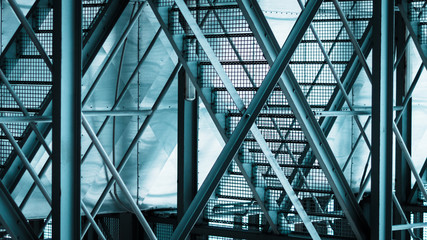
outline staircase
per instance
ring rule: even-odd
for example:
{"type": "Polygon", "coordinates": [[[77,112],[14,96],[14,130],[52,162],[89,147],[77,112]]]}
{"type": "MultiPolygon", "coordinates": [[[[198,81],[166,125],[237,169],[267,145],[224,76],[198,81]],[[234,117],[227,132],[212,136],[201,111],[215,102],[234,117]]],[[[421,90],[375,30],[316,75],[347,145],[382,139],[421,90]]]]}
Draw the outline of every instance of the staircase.
{"type": "MultiPolygon", "coordinates": [[[[344,215],[332,194],[331,188],[319,165],[312,155],[307,142],[280,88],[276,87],[257,119],[256,123],[285,174],[297,193],[306,211],[320,235],[327,236],[333,234],[342,238],[355,238],[344,215]]],[[[236,1],[232,0],[224,0],[208,2],[210,0],[190,0],[186,3],[246,106],[250,103],[269,69],[268,64],[236,1]]],[[[234,160],[217,188],[215,195],[208,203],[204,215],[204,220],[210,225],[237,229],[268,230],[269,226],[261,209],[234,160]]],[[[254,137],[249,133],[244,142],[239,153],[240,158],[248,170],[258,194],[262,197],[270,215],[282,233],[307,233],[304,225],[286,195],[277,177],[272,170],[254,137]]],[[[159,6],[170,6],[169,17],[169,30],[175,35],[184,34],[184,51],[189,62],[198,62],[198,77],[200,86],[205,92],[210,92],[211,108],[215,112],[219,122],[225,122],[225,130],[229,137],[242,116],[234,104],[221,80],[192,32],[180,17],[179,9],[173,5],[173,1],[159,1],[159,6]]],[[[290,66],[313,111],[324,111],[330,108],[331,97],[336,95],[336,83],[312,33],[308,31],[293,56],[290,66]]],[[[341,21],[331,1],[324,1],[313,23],[329,55],[336,71],[342,77],[353,56],[353,48],[346,32],[342,27],[341,21]]],[[[372,1],[340,1],[341,5],[357,38],[362,40],[371,17],[372,1]]]]}

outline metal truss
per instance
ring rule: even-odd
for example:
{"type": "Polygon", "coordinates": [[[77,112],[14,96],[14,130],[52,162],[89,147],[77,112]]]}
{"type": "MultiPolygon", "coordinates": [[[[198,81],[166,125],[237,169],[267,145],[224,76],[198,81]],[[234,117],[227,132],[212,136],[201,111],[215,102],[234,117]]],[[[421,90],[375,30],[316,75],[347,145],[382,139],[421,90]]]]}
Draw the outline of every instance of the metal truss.
{"type": "MultiPolygon", "coordinates": [[[[283,47],[279,46],[256,1],[252,0],[236,0],[250,26],[271,68],[249,105],[245,105],[184,0],[175,0],[176,5],[231,97],[242,117],[229,139],[211,108],[206,96],[197,81],[195,63],[186,61],[179,44],[183,37],[172,35],[165,22],[164,8],[157,7],[153,0],[147,0],[160,26],[113,105],[112,111],[81,111],[94,92],[101,78],[124,43],[147,3],[139,4],[124,32],[116,43],[84,97],[78,113],[69,112],[80,119],[92,142],[68,175],[69,179],[78,176],[80,167],[88,157],[90,151],[95,147],[112,176],[91,212],[81,199],[78,203],[78,208],[74,210],[74,225],[69,228],[62,225],[56,232],[64,228],[66,233],[71,233],[71,227],[80,227],[79,217],[81,209],[89,220],[77,237],[83,238],[91,225],[102,240],[107,238],[94,220],[115,182],[119,185],[138,220],[150,239],[157,239],[147,220],[138,207],[120,175],[130,156],[180,69],[185,71],[226,144],[211,170],[172,235],[172,239],[186,239],[191,232],[204,231],[221,232],[214,228],[194,227],[209,199],[233,159],[236,163],[254,196],[273,233],[278,234],[277,219],[271,216],[264,203],[265,199],[252,182],[252,171],[236,155],[249,131],[256,140],[284,190],[279,205],[283,200],[285,208],[294,207],[312,239],[321,239],[294,189],[308,184],[306,178],[310,170],[295,168],[289,178],[285,175],[255,122],[277,83],[287,100],[296,118],[292,126],[298,121],[309,143],[304,151],[306,155],[311,148],[316,156],[297,159],[286,142],[288,135],[283,135],[272,117],[271,119],[282,142],[279,149],[285,148],[294,164],[313,165],[317,159],[333,190],[329,200],[336,197],[357,239],[389,239],[394,231],[406,231],[414,239],[418,238],[413,229],[425,227],[424,223],[410,224],[400,196],[392,192],[391,163],[386,161],[391,157],[392,133],[409,169],[416,181],[408,198],[412,203],[418,190],[427,200],[427,193],[422,178],[427,168],[427,160],[419,173],[415,167],[407,140],[399,125],[410,107],[412,94],[427,63],[426,54],[417,39],[418,34],[411,23],[404,5],[400,4],[399,9],[410,35],[405,41],[403,52],[393,61],[393,38],[386,34],[388,45],[374,39],[374,61],[381,64],[370,69],[366,57],[371,50],[373,38],[378,35],[377,29],[385,34],[387,30],[394,31],[391,22],[394,5],[386,0],[374,2],[374,16],[384,27],[374,20],[368,27],[361,41],[357,40],[338,1],[332,0],[343,25],[336,37],[346,31],[354,48],[354,53],[342,77],[338,76],[330,58],[334,44],[328,52],[311,23],[323,0],[312,0],[305,5],[299,0],[302,11],[283,47]],[[325,60],[317,74],[316,79],[327,64],[337,85],[324,113],[327,117],[317,120],[288,64],[298,45],[309,27],[312,32],[325,60]],[[136,111],[121,111],[117,108],[162,32],[166,35],[179,60],[150,110],[136,111]],[[145,115],[146,117],[116,168],[98,138],[111,118],[115,116],[130,116],[145,115]],[[344,165],[339,166],[326,138],[339,114],[333,112],[341,110],[346,102],[360,132],[344,165]],[[403,98],[398,114],[393,122],[392,89],[393,71],[401,64],[410,36],[413,40],[423,63],[403,98]],[[370,115],[364,124],[357,118],[361,113],[354,108],[348,95],[358,74],[363,69],[373,85],[373,98],[372,111],[363,114],[370,115]],[[371,149],[357,199],[354,195],[343,173],[362,140],[371,149]],[[370,182],[374,193],[371,205],[376,207],[377,216],[371,218],[385,224],[380,226],[369,226],[358,203],[370,182]],[[100,128],[96,132],[87,120],[86,116],[105,116],[100,128]],[[402,224],[393,224],[390,212],[394,203],[396,214],[401,218],[402,224]],[[377,135],[370,140],[365,132],[370,123],[377,135]],[[369,170],[369,160],[372,156],[372,166],[369,170]],[[384,135],[386,129],[394,131],[384,135]]],[[[0,128],[13,147],[16,158],[0,182],[0,209],[0,222],[14,238],[35,239],[42,234],[33,232],[21,211],[37,186],[50,206],[61,200],[53,200],[40,180],[52,163],[52,158],[57,150],[54,142],[53,153],[46,138],[51,129],[49,125],[39,126],[34,123],[62,123],[51,116],[51,104],[46,108],[45,115],[32,117],[1,70],[0,78],[23,113],[23,117],[0,117],[0,128]],[[18,145],[5,123],[28,122],[33,134],[31,139],[38,142],[38,146],[34,148],[18,145]],[[26,169],[34,181],[19,207],[10,194],[21,178],[13,175],[26,169]],[[40,172],[36,172],[30,163],[36,150],[41,145],[49,156],[40,172]]],[[[13,10],[50,71],[56,69],[15,0],[8,0],[13,10]]],[[[217,12],[213,9],[206,12],[202,25],[209,14],[214,14],[239,61],[243,61],[217,12]]],[[[93,39],[88,40],[90,47],[82,49],[89,56],[83,69],[87,69],[100,47],[93,39]]],[[[109,34],[98,31],[92,31],[93,36],[105,37],[109,34]]],[[[315,195],[311,194],[312,199],[322,212],[324,211],[315,195]]],[[[255,87],[250,73],[244,65],[243,70],[255,87]]],[[[125,8],[119,1],[112,1],[112,6],[125,8]]],[[[78,180],[74,179],[67,187],[75,187],[78,180]]],[[[214,7],[217,1],[207,0],[210,7],[214,7]]],[[[73,132],[75,138],[81,134],[75,128],[73,132]]],[[[66,200],[64,204],[73,209],[70,201],[66,200]]],[[[51,217],[51,212],[46,218],[45,225],[51,217]]],[[[53,166],[59,172],[61,167],[53,166]]],[[[107,22],[110,30],[112,22],[107,22]]],[[[329,227],[335,228],[329,221],[329,227]]],[[[80,192],[80,187],[73,189],[80,192]]],[[[114,8],[105,11],[110,13],[114,8]]],[[[52,210],[59,208],[53,205],[52,210]]],[[[70,147],[76,147],[69,142],[70,147]]]]}

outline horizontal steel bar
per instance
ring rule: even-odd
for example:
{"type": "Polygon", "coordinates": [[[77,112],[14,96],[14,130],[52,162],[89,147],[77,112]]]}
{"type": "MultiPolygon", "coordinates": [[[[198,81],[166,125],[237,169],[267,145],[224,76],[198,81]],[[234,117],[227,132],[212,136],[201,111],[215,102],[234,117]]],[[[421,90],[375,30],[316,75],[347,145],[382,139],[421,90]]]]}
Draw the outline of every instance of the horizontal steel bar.
{"type": "MultiPolygon", "coordinates": [[[[351,115],[349,116],[360,115],[371,115],[372,113],[372,111],[370,107],[360,108],[356,108],[355,106],[354,110],[346,110],[349,108],[342,108],[342,111],[313,111],[314,115],[317,116],[346,116],[351,115]]],[[[401,106],[394,107],[393,111],[400,111],[404,108],[402,106],[401,106]]]]}
{"type": "Polygon", "coordinates": [[[392,231],[399,231],[403,230],[419,228],[423,228],[427,227],[427,222],[423,222],[423,223],[404,224],[397,225],[393,225],[392,227],[392,231]]]}
{"type": "Polygon", "coordinates": [[[0,117],[0,123],[6,123],[25,122],[48,122],[48,123],[52,122],[52,117],[50,116],[32,116],[28,117],[24,116],[17,116],[15,117],[0,117]]]}
{"type": "Polygon", "coordinates": [[[91,116],[146,116],[151,114],[153,112],[150,110],[117,110],[105,111],[95,110],[93,111],[82,111],[82,112],[86,117],[91,116]]]}

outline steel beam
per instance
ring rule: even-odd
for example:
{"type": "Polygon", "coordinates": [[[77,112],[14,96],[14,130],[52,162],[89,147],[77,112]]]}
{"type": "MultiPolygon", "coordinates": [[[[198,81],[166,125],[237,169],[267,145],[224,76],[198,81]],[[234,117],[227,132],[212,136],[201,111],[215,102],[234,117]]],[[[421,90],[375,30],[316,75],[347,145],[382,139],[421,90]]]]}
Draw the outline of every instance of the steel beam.
{"type": "Polygon", "coordinates": [[[53,149],[52,180],[53,203],[52,210],[52,233],[54,239],[80,239],[80,183],[81,121],[81,90],[82,64],[81,60],[82,42],[82,1],[54,0],[53,5],[53,76],[53,128],[52,135],[53,149]]]}
{"type": "MultiPolygon", "coordinates": [[[[188,210],[178,225],[172,237],[174,239],[185,239],[199,217],[210,196],[215,189],[238,149],[239,149],[249,130],[250,130],[262,148],[267,145],[261,133],[256,126],[252,126],[258,114],[264,106],[264,104],[272,91],[287,65],[294,51],[312,20],[322,1],[313,1],[309,2],[306,8],[301,14],[290,34],[281,51],[276,62],[273,65],[250,104],[246,111],[243,102],[217,59],[200,29],[199,29],[185,3],[180,0],[176,0],[175,2],[210,60],[227,89],[231,97],[240,111],[244,111],[244,115],[224,148],[213,166],[188,210]]],[[[297,196],[294,192],[286,178],[283,173],[270,150],[268,150],[271,155],[267,155],[267,159],[274,159],[270,163],[278,176],[279,180],[291,198],[294,205],[310,234],[315,239],[321,239],[305,212],[297,196]]]]}
{"type": "MultiPolygon", "coordinates": [[[[411,188],[411,190],[408,196],[408,198],[407,202],[411,204],[415,204],[417,200],[417,194],[419,191],[418,185],[419,184],[415,183],[414,184],[411,188]]],[[[427,159],[425,159],[422,167],[420,171],[419,176],[422,178],[424,178],[427,168],[427,159]]]]}
{"type": "Polygon", "coordinates": [[[393,96],[393,75],[394,23],[394,1],[387,0],[373,1],[374,44],[373,49],[373,65],[372,100],[372,154],[371,171],[372,175],[371,186],[371,224],[371,239],[383,240],[392,238],[392,160],[392,154],[393,96]]]}
{"type": "MultiPolygon", "coordinates": [[[[198,94],[201,101],[205,106],[210,117],[222,138],[223,138],[224,142],[228,142],[228,137],[225,132],[222,126],[216,117],[210,106],[210,101],[208,101],[198,83],[197,79],[193,73],[183,54],[175,41],[175,38],[171,35],[165,22],[159,12],[156,5],[150,0],[148,0],[149,4],[155,15],[171,45],[178,57],[179,61],[182,65],[193,84],[198,94]]],[[[252,181],[250,174],[245,169],[241,161],[237,155],[234,159],[237,165],[249,187],[252,192],[255,199],[264,215],[266,220],[270,225],[271,228],[274,233],[279,234],[276,224],[271,217],[268,212],[267,208],[265,207],[264,200],[257,191],[252,181]]],[[[205,18],[203,18],[202,23],[205,18]]]]}
{"type": "MultiPolygon", "coordinates": [[[[295,114],[297,119],[303,130],[331,186],[355,234],[358,239],[367,239],[370,233],[370,229],[352,192],[341,170],[329,145],[304,96],[289,67],[288,67],[279,82],[281,88],[289,102],[295,114]]],[[[263,34],[270,32],[269,27],[256,1],[248,0],[237,0],[241,9],[253,31],[269,64],[275,60],[277,55],[277,42],[268,38],[263,34]]]]}
{"type": "MultiPolygon", "coordinates": [[[[25,117],[29,117],[31,116],[27,109],[12,86],[6,76],[2,70],[0,70],[0,79],[18,106],[18,107],[25,117]]],[[[51,154],[51,151],[47,143],[46,143],[44,138],[37,127],[34,123],[30,123],[29,125],[36,135],[38,139],[42,144],[49,155],[51,154]]]]}
{"type": "Polygon", "coordinates": [[[424,183],[417,171],[414,164],[413,163],[412,158],[408,149],[406,145],[405,144],[404,140],[395,123],[393,121],[392,125],[392,129],[396,137],[396,141],[402,151],[402,154],[404,158],[405,158],[409,168],[414,176],[419,189],[423,195],[426,200],[427,198],[427,191],[425,188],[424,183]]]}
{"type": "Polygon", "coordinates": [[[105,236],[104,235],[96,223],[94,219],[91,215],[89,211],[82,200],[81,201],[81,207],[84,213],[88,219],[88,220],[92,225],[95,231],[102,240],[106,240],[105,236]]]}
{"type": "Polygon", "coordinates": [[[197,192],[198,186],[198,128],[198,98],[190,80],[183,69],[181,69],[178,75],[178,137],[177,141],[178,153],[178,172],[177,211],[178,221],[181,219],[197,192]],[[190,94],[193,96],[185,96],[190,94]]]}
{"type": "MultiPolygon", "coordinates": [[[[234,53],[240,62],[244,62],[240,55],[233,41],[228,35],[229,34],[227,30],[215,9],[211,9],[214,15],[223,32],[227,37],[229,43],[232,48],[234,53]]],[[[283,136],[280,129],[277,125],[275,119],[271,116],[270,120],[273,124],[282,141],[282,142],[278,149],[282,149],[283,146],[287,152],[288,152],[294,164],[298,164],[297,160],[291,150],[285,142],[288,135],[283,136]]],[[[253,87],[257,87],[249,71],[245,65],[242,65],[242,67],[253,87]]],[[[313,193],[310,193],[311,197],[315,203],[318,208],[323,212],[323,210],[316,197],[313,193]]],[[[301,170],[301,169],[297,168],[298,172],[304,177],[302,177],[307,188],[310,188],[306,179],[301,170]]],[[[209,0],[208,0],[209,6],[214,7],[213,3],[209,0]]],[[[264,105],[264,109],[268,110],[268,100],[265,107],[264,105]]],[[[326,222],[331,226],[331,229],[335,227],[328,221],[326,222]]],[[[314,32],[314,29],[310,23],[310,27],[314,32]]],[[[278,178],[281,178],[283,182],[284,180],[283,176],[278,178]]],[[[337,112],[331,114],[342,114],[337,112]]],[[[274,158],[277,158],[277,154],[275,154],[274,158]]],[[[330,52],[332,51],[333,47],[332,45],[330,52]]],[[[275,162],[271,161],[273,165],[275,162]]],[[[249,184],[251,180],[247,181],[249,184]]],[[[330,112],[326,113],[330,115],[330,112]]],[[[268,171],[270,171],[271,165],[268,171]]],[[[285,190],[283,193],[286,194],[285,190]]],[[[278,170],[278,168],[275,169],[278,170]]],[[[268,213],[265,214],[268,215],[268,213]]]]}
{"type": "Polygon", "coordinates": [[[427,227],[427,223],[426,222],[423,222],[419,223],[407,224],[393,225],[392,227],[392,231],[399,231],[411,229],[421,228],[425,228],[427,227]]]}
{"type": "Polygon", "coordinates": [[[150,110],[109,110],[105,111],[99,110],[94,110],[92,111],[82,111],[83,114],[88,117],[92,116],[95,117],[118,116],[146,116],[151,114],[153,112],[150,110]]]}
{"type": "MultiPolygon", "coordinates": [[[[2,48],[2,52],[0,55],[0,61],[3,61],[5,58],[7,54],[7,53],[15,43],[20,34],[21,34],[23,26],[21,23],[17,28],[14,28],[14,33],[7,43],[2,45],[4,46],[2,48]]],[[[36,10],[38,9],[38,5],[40,4],[41,0],[35,0],[33,4],[26,14],[26,16],[25,16],[27,20],[31,18],[35,11],[36,10]]],[[[4,30],[5,23],[0,24],[3,28],[4,30]]],[[[4,2],[2,2],[1,5],[3,7],[5,6],[4,2]]]]}
{"type": "MultiPolygon", "coordinates": [[[[395,23],[397,56],[401,56],[396,61],[396,76],[395,105],[404,106],[404,109],[396,113],[397,115],[401,115],[401,121],[397,122],[398,131],[402,132],[402,136],[406,146],[408,147],[408,151],[411,152],[411,140],[412,104],[411,100],[405,105],[405,96],[410,84],[409,79],[406,78],[407,74],[406,63],[407,65],[406,49],[407,45],[406,36],[406,27],[404,21],[399,13],[395,13],[395,23]]],[[[396,143],[395,154],[395,195],[393,195],[393,200],[399,202],[404,203],[408,201],[408,196],[411,189],[411,175],[409,167],[401,150],[396,143]]],[[[410,213],[406,212],[395,204],[395,209],[399,211],[400,215],[394,214],[393,225],[404,224],[408,223],[407,219],[410,219],[410,213]]],[[[411,229],[410,232],[406,231],[402,231],[393,233],[395,240],[405,240],[410,238],[409,234],[416,239],[411,229]]],[[[407,4],[403,3],[402,8],[407,11],[407,4]]]]}
{"type": "Polygon", "coordinates": [[[31,228],[23,214],[14,201],[4,184],[0,180],[0,221],[2,225],[12,237],[14,239],[31,239],[35,240],[38,239],[31,228]]]}
{"type": "Polygon", "coordinates": [[[23,122],[34,123],[39,122],[39,123],[43,122],[44,123],[48,123],[52,122],[52,117],[50,116],[46,117],[42,116],[35,116],[23,117],[18,116],[14,117],[0,117],[0,123],[10,123],[23,122]]]}

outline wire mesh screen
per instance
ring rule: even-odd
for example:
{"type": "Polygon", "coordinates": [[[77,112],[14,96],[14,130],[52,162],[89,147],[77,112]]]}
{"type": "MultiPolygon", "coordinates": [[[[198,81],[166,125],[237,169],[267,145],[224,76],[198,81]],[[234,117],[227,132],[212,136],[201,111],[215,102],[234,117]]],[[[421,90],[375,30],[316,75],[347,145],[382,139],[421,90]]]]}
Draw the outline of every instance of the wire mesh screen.
{"type": "Polygon", "coordinates": [[[155,233],[158,240],[167,240],[171,239],[171,238],[173,231],[173,225],[169,224],[160,223],[156,223],[155,228],[155,233]]]}
{"type": "Polygon", "coordinates": [[[425,1],[411,1],[408,5],[408,16],[410,21],[414,23],[415,23],[413,27],[417,29],[413,29],[418,33],[418,40],[420,44],[426,44],[427,42],[427,16],[426,12],[427,8],[427,5],[425,1]]]}

